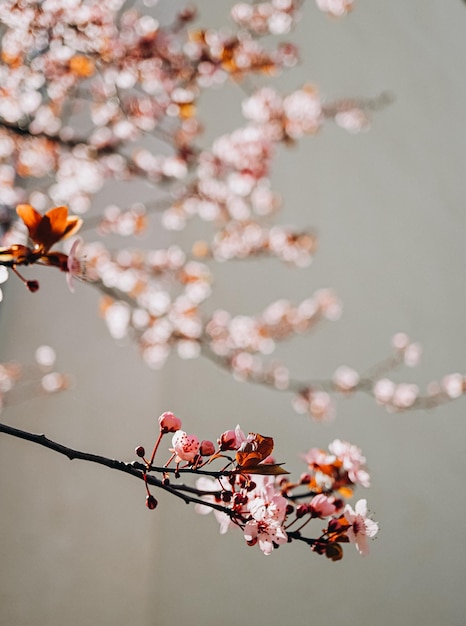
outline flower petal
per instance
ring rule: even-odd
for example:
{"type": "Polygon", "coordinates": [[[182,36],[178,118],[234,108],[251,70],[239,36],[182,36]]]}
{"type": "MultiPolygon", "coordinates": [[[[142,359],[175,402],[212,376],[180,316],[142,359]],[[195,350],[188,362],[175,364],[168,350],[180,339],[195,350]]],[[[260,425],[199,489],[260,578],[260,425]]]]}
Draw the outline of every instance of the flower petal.
{"type": "Polygon", "coordinates": [[[18,215],[22,220],[28,229],[30,237],[34,240],[35,233],[42,219],[42,215],[35,210],[30,204],[21,204],[17,206],[16,211],[18,215]]]}

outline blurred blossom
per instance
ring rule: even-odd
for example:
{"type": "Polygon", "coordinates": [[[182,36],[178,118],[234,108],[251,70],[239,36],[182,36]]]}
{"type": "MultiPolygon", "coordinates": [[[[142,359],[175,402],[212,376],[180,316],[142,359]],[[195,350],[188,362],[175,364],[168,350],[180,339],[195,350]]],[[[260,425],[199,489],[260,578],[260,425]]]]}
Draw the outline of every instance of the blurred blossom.
{"type": "Polygon", "coordinates": [[[44,345],[37,348],[35,354],[35,358],[38,364],[43,367],[47,368],[52,367],[55,362],[56,358],[56,354],[54,350],[49,346],[44,345]]]}
{"type": "Polygon", "coordinates": [[[316,0],[316,4],[320,10],[329,14],[335,17],[339,17],[344,15],[353,9],[354,0],[316,0]]]}
{"type": "Polygon", "coordinates": [[[357,372],[353,369],[349,367],[345,366],[340,366],[335,372],[332,379],[334,383],[340,390],[345,391],[350,391],[356,388],[359,382],[360,378],[357,372]]]}
{"type": "Polygon", "coordinates": [[[384,404],[390,402],[392,399],[396,389],[396,386],[394,382],[386,378],[384,378],[376,381],[373,387],[373,391],[375,398],[378,403],[384,404]]]}
{"type": "Polygon", "coordinates": [[[119,302],[115,302],[107,308],[105,315],[105,319],[111,335],[116,339],[121,339],[126,336],[130,319],[130,309],[125,303],[119,302]]]}
{"type": "Polygon", "coordinates": [[[66,377],[62,374],[52,372],[42,377],[41,384],[44,391],[48,393],[55,393],[65,389],[68,385],[68,381],[66,377]]]}
{"type": "Polygon", "coordinates": [[[450,398],[454,399],[459,397],[465,392],[466,388],[466,383],[465,379],[463,375],[458,373],[454,373],[444,377],[441,383],[442,387],[450,398]]]}

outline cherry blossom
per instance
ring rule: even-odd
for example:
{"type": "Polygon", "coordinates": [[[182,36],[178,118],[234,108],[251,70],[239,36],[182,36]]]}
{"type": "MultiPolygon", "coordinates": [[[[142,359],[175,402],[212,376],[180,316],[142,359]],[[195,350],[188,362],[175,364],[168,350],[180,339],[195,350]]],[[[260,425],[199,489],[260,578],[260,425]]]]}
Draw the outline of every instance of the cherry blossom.
{"type": "Polygon", "coordinates": [[[185,461],[192,462],[198,453],[200,445],[198,438],[194,435],[187,435],[187,433],[181,430],[177,430],[173,436],[172,440],[173,450],[176,454],[175,458],[176,462],[185,461]]]}
{"type": "MultiPolygon", "coordinates": [[[[285,223],[281,213],[287,201],[273,187],[277,156],[303,140],[311,140],[331,122],[351,134],[369,129],[374,111],[388,103],[387,96],[334,100],[312,81],[284,91],[272,79],[298,62],[299,49],[284,38],[292,32],[306,6],[302,0],[239,2],[232,7],[230,28],[203,28],[194,22],[197,12],[190,6],[181,10],[169,24],[122,0],[85,0],[59,1],[5,0],[0,5],[0,179],[2,238],[0,252],[0,284],[13,272],[34,293],[40,284],[21,275],[22,267],[35,264],[64,272],[71,291],[76,277],[100,291],[99,311],[113,339],[133,341],[147,367],[159,369],[174,351],[182,359],[204,358],[227,371],[236,381],[265,386],[291,395],[294,410],[319,422],[335,418],[335,396],[365,393],[391,413],[437,406],[466,394],[466,377],[457,371],[429,384],[425,393],[418,385],[398,379],[395,370],[418,365],[422,347],[402,332],[393,337],[388,356],[360,371],[336,362],[328,379],[297,380],[288,364],[277,359],[278,345],[342,317],[342,304],[332,288],[322,287],[294,302],[281,296],[247,311],[229,311],[209,300],[215,292],[219,264],[280,263],[296,272],[309,267],[318,249],[318,237],[312,228],[285,223]],[[201,110],[206,90],[226,84],[242,93],[237,125],[232,119],[214,136],[201,110]],[[138,192],[126,206],[108,193],[140,183],[138,192]],[[181,248],[179,232],[196,221],[200,238],[181,248]],[[149,237],[154,228],[168,230],[167,243],[154,247],[149,237]],[[87,231],[86,243],[79,239],[66,246],[79,228],[87,231]]],[[[144,484],[147,509],[155,510],[158,503],[150,489],[159,489],[192,505],[199,514],[213,511],[223,535],[229,528],[268,556],[280,545],[303,542],[316,554],[338,561],[348,540],[364,555],[368,553],[368,540],[377,534],[379,525],[367,516],[367,500],[359,499],[353,508],[346,502],[357,489],[370,487],[370,476],[360,447],[337,438],[325,450],[313,446],[300,457],[306,467],[296,480],[289,475],[271,437],[234,428],[208,434],[207,440],[181,430],[182,421],[169,410],[158,417],[158,430],[150,456],[140,444],[135,448],[136,462],[129,464],[70,450],[45,438],[0,424],[0,430],[75,458],[95,461],[130,474],[144,484]],[[172,449],[160,444],[171,433],[172,449]]],[[[52,348],[41,346],[36,353],[35,381],[17,363],[0,363],[0,409],[11,402],[20,377],[38,393],[54,393],[70,386],[69,377],[53,370],[55,356],[52,348]]],[[[319,9],[335,17],[351,12],[354,0],[316,0],[319,9]]]]}
{"type": "Polygon", "coordinates": [[[356,544],[356,548],[361,555],[366,556],[369,552],[368,538],[372,538],[378,533],[378,523],[367,517],[367,502],[364,498],[357,501],[354,510],[348,503],[344,510],[344,515],[350,526],[347,532],[347,536],[351,542],[356,544]]]}

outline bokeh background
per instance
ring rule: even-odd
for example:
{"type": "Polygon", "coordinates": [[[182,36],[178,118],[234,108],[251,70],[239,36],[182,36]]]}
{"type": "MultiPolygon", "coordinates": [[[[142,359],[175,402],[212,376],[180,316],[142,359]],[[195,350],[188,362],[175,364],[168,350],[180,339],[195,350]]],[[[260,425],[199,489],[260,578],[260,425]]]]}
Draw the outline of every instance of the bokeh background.
{"type": "MultiPolygon", "coordinates": [[[[433,410],[390,415],[365,396],[338,400],[338,416],[333,423],[317,424],[292,412],[289,395],[236,382],[208,361],[183,361],[172,355],[162,372],[148,370],[132,345],[113,342],[97,312],[99,293],[81,284],[72,295],[57,272],[40,270],[41,291],[32,296],[17,280],[8,280],[0,313],[0,360],[31,362],[37,345],[48,344],[58,350],[57,368],[74,375],[73,389],[54,397],[26,397],[3,412],[3,421],[83,450],[131,461],[135,445],[150,447],[156,435],[156,417],[166,409],[180,415],[187,430],[208,439],[235,425],[275,437],[277,458],[296,474],[304,470],[299,454],[339,437],[360,445],[367,458],[373,486],[364,494],[381,530],[366,559],[348,545],[342,562],[333,564],[295,543],[281,548],[268,557],[246,545],[238,531],[220,537],[214,516],[200,517],[182,503],[162,495],[156,512],[145,509],[143,484],[108,469],[65,458],[26,442],[0,436],[0,624],[7,626],[103,625],[164,626],[181,623],[234,626],[244,623],[305,626],[312,623],[327,624],[457,626],[466,624],[464,519],[465,435],[465,399],[433,410]]],[[[466,6],[461,0],[358,1],[352,14],[341,20],[330,19],[306,0],[304,16],[292,38],[302,49],[302,64],[275,81],[285,91],[312,82],[327,99],[393,93],[394,103],[375,114],[371,131],[353,136],[332,125],[294,148],[281,151],[273,172],[273,185],[284,197],[284,222],[317,230],[321,243],[313,265],[305,270],[289,269],[273,261],[224,264],[217,271],[212,305],[251,315],[276,298],[302,299],[319,287],[332,286],[343,300],[344,317],[282,347],[280,353],[297,378],[328,377],[343,362],[361,371],[388,355],[391,336],[401,329],[424,346],[421,366],[401,373],[399,379],[425,384],[448,373],[466,370],[465,298],[466,6]]],[[[203,143],[240,125],[241,89],[227,86],[204,96],[201,116],[209,123],[203,143]]],[[[203,26],[225,24],[232,2],[197,1],[203,26]]],[[[188,246],[197,227],[175,236],[162,231],[156,219],[143,245],[158,247],[175,241],[188,246]]],[[[152,11],[173,11],[183,3],[161,1],[152,11]]],[[[97,197],[95,211],[110,201],[107,191],[97,197]]]]}

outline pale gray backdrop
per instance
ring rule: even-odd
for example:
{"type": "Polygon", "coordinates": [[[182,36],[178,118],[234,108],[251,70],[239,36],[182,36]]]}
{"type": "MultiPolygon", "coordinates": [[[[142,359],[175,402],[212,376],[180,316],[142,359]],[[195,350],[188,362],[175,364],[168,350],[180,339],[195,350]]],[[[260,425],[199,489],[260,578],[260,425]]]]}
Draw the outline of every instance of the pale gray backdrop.
{"type": "MultiPolygon", "coordinates": [[[[287,395],[237,384],[207,361],[183,362],[174,357],[160,374],[145,369],[133,346],[116,346],[96,314],[98,294],[81,284],[73,296],[54,271],[42,270],[40,293],[31,296],[16,280],[10,279],[0,314],[0,359],[31,360],[35,346],[47,342],[58,349],[58,367],[75,375],[77,386],[62,396],[26,401],[5,411],[2,420],[88,451],[131,460],[135,444],[151,445],[156,432],[155,419],[162,410],[172,410],[183,418],[187,429],[207,438],[237,423],[276,438],[278,455],[294,473],[303,470],[297,453],[340,436],[361,446],[368,459],[374,486],[365,493],[381,529],[365,560],[349,545],[342,563],[331,563],[298,545],[285,546],[268,557],[246,546],[238,532],[220,537],[215,519],[200,517],[181,503],[163,496],[156,512],[145,509],[143,487],[132,479],[4,436],[0,437],[0,624],[7,626],[121,626],[165,626],[181,623],[236,626],[240,624],[326,624],[460,626],[466,623],[464,521],[465,436],[464,399],[431,412],[388,415],[365,396],[339,402],[337,421],[322,426],[292,412],[287,395]]],[[[320,235],[320,249],[311,269],[299,271],[284,268],[276,262],[224,265],[217,279],[213,304],[250,314],[277,297],[303,298],[318,287],[333,286],[345,303],[342,321],[324,325],[312,336],[293,341],[283,352],[298,377],[329,376],[341,362],[362,369],[386,355],[392,334],[402,329],[424,345],[423,365],[404,378],[424,384],[449,372],[466,371],[465,336],[466,302],[465,294],[466,6],[459,0],[357,1],[354,13],[341,21],[329,19],[306,0],[304,17],[294,38],[302,47],[302,65],[278,80],[283,90],[314,82],[328,98],[376,95],[387,89],[395,95],[395,103],[375,116],[371,132],[352,136],[330,125],[297,148],[281,153],[272,181],[286,199],[284,221],[301,226],[314,226],[320,235]]],[[[202,116],[211,123],[208,138],[239,125],[240,90],[230,89],[216,92],[203,100],[202,116]]],[[[203,24],[220,24],[231,2],[199,1],[203,24]]],[[[155,229],[151,241],[160,246],[176,239],[155,229]]]]}

